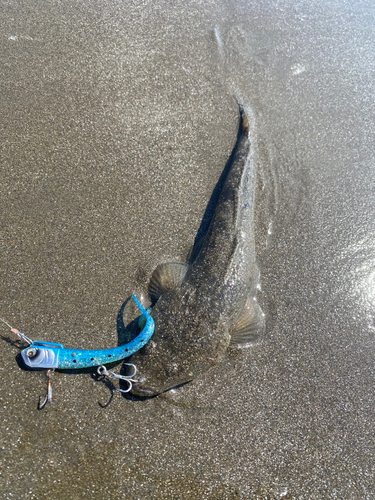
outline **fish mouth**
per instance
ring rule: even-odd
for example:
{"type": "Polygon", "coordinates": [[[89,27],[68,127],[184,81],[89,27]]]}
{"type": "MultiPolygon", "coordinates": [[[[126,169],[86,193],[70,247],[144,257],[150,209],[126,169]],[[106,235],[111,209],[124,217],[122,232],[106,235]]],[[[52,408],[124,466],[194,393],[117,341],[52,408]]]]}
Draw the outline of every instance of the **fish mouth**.
{"type": "Polygon", "coordinates": [[[144,378],[136,382],[133,382],[131,391],[130,391],[132,395],[142,397],[152,397],[157,395],[161,392],[160,391],[149,386],[145,389],[144,384],[148,381],[144,378]]]}
{"type": "Polygon", "coordinates": [[[150,385],[148,380],[144,377],[137,381],[138,382],[133,382],[131,391],[130,392],[133,396],[142,397],[154,397],[172,389],[180,387],[190,382],[194,377],[190,376],[182,380],[172,382],[174,383],[156,386],[151,384],[150,385]]]}
{"type": "Polygon", "coordinates": [[[152,397],[157,395],[158,393],[148,389],[136,388],[134,383],[131,392],[132,395],[140,397],[152,397]]]}

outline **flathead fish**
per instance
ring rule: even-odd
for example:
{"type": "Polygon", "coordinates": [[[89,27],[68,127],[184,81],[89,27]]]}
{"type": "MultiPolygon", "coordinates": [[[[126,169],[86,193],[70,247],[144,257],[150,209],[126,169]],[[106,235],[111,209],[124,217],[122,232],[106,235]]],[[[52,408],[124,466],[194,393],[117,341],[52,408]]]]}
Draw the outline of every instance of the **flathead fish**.
{"type": "Polygon", "coordinates": [[[162,264],[155,270],[150,283],[150,294],[156,301],[151,313],[155,323],[155,331],[152,340],[132,357],[132,362],[138,367],[139,381],[133,384],[132,394],[140,396],[153,396],[190,381],[220,361],[231,343],[247,343],[260,333],[264,326],[264,316],[255,298],[258,281],[253,224],[256,181],[256,171],[250,139],[249,122],[245,110],[240,106],[240,121],[238,139],[232,155],[232,159],[210,224],[197,256],[191,265],[173,264],[162,264]]]}

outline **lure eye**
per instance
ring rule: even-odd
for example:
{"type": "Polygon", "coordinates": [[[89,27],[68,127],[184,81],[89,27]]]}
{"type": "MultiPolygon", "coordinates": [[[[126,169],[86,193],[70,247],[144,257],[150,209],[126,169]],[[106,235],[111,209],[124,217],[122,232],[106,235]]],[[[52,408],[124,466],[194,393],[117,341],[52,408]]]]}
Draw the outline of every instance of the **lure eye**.
{"type": "Polygon", "coordinates": [[[36,355],[38,351],[39,350],[34,347],[30,347],[32,348],[27,349],[26,353],[27,357],[31,358],[35,356],[36,355]]]}

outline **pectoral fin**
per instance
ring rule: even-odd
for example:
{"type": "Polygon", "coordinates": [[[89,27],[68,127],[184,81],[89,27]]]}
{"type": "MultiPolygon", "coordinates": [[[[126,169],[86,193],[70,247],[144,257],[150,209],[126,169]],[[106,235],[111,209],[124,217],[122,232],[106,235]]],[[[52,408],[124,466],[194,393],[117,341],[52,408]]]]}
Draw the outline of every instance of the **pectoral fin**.
{"type": "Polygon", "coordinates": [[[172,290],[180,286],[185,276],[188,266],[183,264],[175,263],[165,263],[158,266],[153,273],[149,285],[149,291],[150,299],[154,305],[161,295],[167,291],[172,290]]]}
{"type": "Polygon", "coordinates": [[[231,332],[231,344],[244,344],[255,340],[265,327],[264,315],[256,301],[249,298],[246,303],[245,308],[235,323],[231,332]]]}

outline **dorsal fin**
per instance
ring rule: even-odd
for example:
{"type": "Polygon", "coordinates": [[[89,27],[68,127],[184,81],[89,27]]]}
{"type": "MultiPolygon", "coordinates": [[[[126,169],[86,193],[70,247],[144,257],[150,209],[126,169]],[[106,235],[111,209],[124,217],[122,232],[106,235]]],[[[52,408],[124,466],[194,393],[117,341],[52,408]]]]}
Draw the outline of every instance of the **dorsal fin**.
{"type": "Polygon", "coordinates": [[[154,305],[161,295],[167,291],[177,288],[182,282],[185,276],[188,266],[180,263],[166,263],[158,265],[154,271],[149,284],[149,291],[150,299],[154,305]]]}
{"type": "Polygon", "coordinates": [[[196,241],[194,243],[191,247],[189,251],[186,259],[189,265],[190,265],[194,262],[198,255],[202,247],[205,240],[205,236],[201,237],[196,241]]]}
{"type": "Polygon", "coordinates": [[[233,327],[231,333],[231,344],[243,344],[251,342],[257,338],[264,328],[265,324],[264,315],[256,301],[253,299],[249,298],[246,302],[243,312],[241,313],[233,327]]]}

